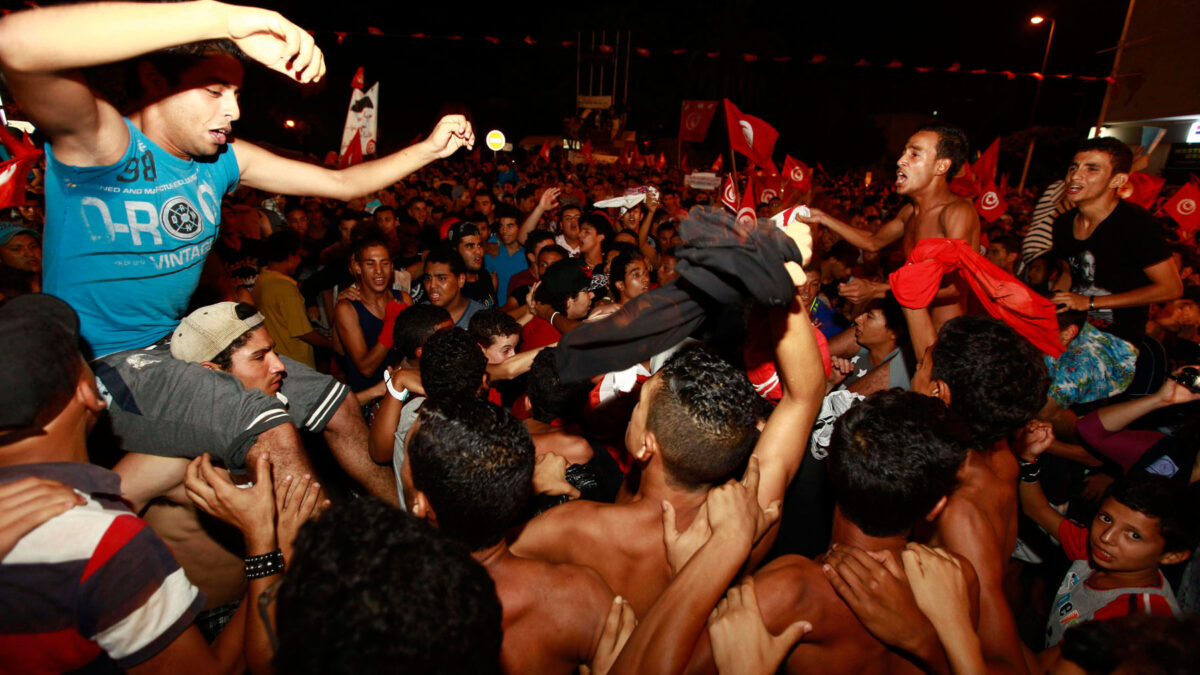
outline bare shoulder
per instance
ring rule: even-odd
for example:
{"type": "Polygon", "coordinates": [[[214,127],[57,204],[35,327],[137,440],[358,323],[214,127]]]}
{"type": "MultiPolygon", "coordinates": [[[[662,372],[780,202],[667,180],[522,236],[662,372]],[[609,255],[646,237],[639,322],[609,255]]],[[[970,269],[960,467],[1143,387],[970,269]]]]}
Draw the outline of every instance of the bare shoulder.
{"type": "Polygon", "coordinates": [[[951,238],[962,238],[973,242],[977,241],[980,225],[978,214],[972,202],[962,197],[958,197],[945,206],[940,215],[940,222],[947,236],[951,238]]]}
{"type": "Polygon", "coordinates": [[[822,589],[827,588],[832,592],[821,571],[821,566],[811,559],[796,555],[786,555],[776,559],[756,572],[754,578],[756,593],[765,622],[772,631],[778,632],[799,619],[811,620],[814,626],[820,625],[814,614],[820,610],[822,589]]]}
{"type": "Polygon", "coordinates": [[[607,510],[620,507],[579,498],[554,507],[534,517],[510,536],[511,549],[518,555],[558,561],[570,559],[559,555],[547,556],[552,552],[565,552],[576,546],[589,545],[609,529],[603,524],[609,521],[607,510]]]}

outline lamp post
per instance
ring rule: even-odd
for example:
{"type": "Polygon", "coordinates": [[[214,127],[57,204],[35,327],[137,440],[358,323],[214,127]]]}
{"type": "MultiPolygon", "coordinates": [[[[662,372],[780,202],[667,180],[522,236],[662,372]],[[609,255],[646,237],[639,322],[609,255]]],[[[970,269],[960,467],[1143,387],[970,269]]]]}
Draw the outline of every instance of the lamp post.
{"type": "MultiPolygon", "coordinates": [[[[1018,189],[1018,193],[1023,192],[1035,142],[1032,132],[1036,118],[1036,113],[1040,97],[1040,93],[1048,61],[1048,57],[1053,38],[1056,21],[1052,16],[1042,64],[1038,79],[1030,118],[1031,138],[1018,189]]],[[[1046,19],[1042,15],[1035,15],[1029,19],[1032,25],[1041,25],[1046,19]]]]}

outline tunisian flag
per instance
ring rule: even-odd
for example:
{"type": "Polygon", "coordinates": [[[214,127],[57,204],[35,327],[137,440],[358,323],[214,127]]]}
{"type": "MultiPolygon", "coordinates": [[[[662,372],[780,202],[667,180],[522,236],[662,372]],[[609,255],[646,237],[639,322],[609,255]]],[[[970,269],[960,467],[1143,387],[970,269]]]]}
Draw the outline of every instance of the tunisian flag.
{"type": "Polygon", "coordinates": [[[993,182],[989,181],[984,184],[979,196],[975,201],[975,207],[980,217],[989,223],[993,222],[1008,211],[1008,203],[1000,194],[993,182]]]}
{"type": "Polygon", "coordinates": [[[746,186],[742,193],[741,200],[736,212],[735,223],[735,229],[740,232],[747,233],[753,230],[757,226],[756,199],[756,192],[752,181],[748,176],[746,186]]]}
{"type": "Polygon", "coordinates": [[[758,195],[758,203],[768,203],[772,199],[780,197],[782,190],[782,178],[778,175],[765,177],[762,181],[758,195]]]}
{"type": "Polygon", "coordinates": [[[24,205],[27,182],[31,170],[42,152],[34,146],[27,134],[19,141],[0,124],[0,141],[7,149],[12,158],[0,163],[0,208],[4,208],[24,205]]]}
{"type": "Polygon", "coordinates": [[[1118,191],[1118,196],[1145,209],[1150,209],[1165,183],[1165,179],[1153,176],[1140,171],[1136,171],[1129,174],[1129,179],[1118,191]]]}
{"type": "Polygon", "coordinates": [[[783,174],[787,179],[792,187],[801,192],[808,191],[811,187],[811,171],[806,164],[788,155],[785,158],[783,174]]]}
{"type": "Polygon", "coordinates": [[[1197,209],[1197,205],[1200,201],[1200,190],[1194,182],[1189,181],[1174,194],[1163,206],[1163,211],[1178,223],[1181,233],[1188,235],[1200,227],[1200,210],[1197,209]]]}
{"type": "Polygon", "coordinates": [[[779,134],[776,130],[760,118],[741,113],[731,101],[724,99],[724,104],[729,135],[732,149],[746,156],[757,165],[768,169],[770,173],[778,173],[771,156],[779,134]]]}
{"type": "Polygon", "coordinates": [[[679,140],[685,142],[699,142],[703,141],[714,116],[717,105],[716,101],[683,100],[682,105],[679,140]]]}
{"type": "Polygon", "coordinates": [[[735,213],[738,211],[738,196],[735,184],[733,182],[731,175],[727,174],[726,178],[722,187],[720,198],[721,203],[735,213]]]}
{"type": "Polygon", "coordinates": [[[999,137],[997,137],[971,166],[972,171],[976,178],[979,185],[986,186],[995,182],[997,176],[997,172],[999,149],[999,137]]]}

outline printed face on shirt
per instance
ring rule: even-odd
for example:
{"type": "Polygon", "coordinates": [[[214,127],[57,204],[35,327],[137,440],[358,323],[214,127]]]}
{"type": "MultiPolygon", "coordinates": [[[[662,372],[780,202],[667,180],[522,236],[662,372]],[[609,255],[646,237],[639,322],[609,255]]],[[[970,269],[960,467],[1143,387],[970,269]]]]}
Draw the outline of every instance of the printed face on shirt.
{"type": "Polygon", "coordinates": [[[0,262],[5,267],[36,273],[41,271],[42,251],[40,241],[35,237],[26,233],[22,233],[12,236],[9,241],[0,248],[0,262]]]}
{"type": "Polygon", "coordinates": [[[1110,497],[1103,502],[1089,529],[1089,553],[1096,566],[1107,571],[1132,572],[1149,570],[1157,567],[1164,552],[1165,541],[1161,535],[1161,520],[1130,508],[1110,497]]]}
{"type": "Polygon", "coordinates": [[[467,269],[471,272],[477,272],[482,269],[484,250],[482,244],[482,238],[477,235],[470,235],[460,238],[457,250],[462,257],[467,269]]]}
{"type": "Polygon", "coordinates": [[[155,116],[159,123],[142,130],[153,140],[169,152],[183,159],[215,155],[227,142],[232,132],[232,123],[241,117],[238,99],[243,74],[242,67],[234,57],[226,55],[212,55],[201,59],[192,67],[182,73],[178,84],[168,93],[153,104],[163,114],[155,116]]]}
{"type": "Polygon", "coordinates": [[[351,259],[351,271],[363,287],[368,288],[376,293],[385,293],[393,281],[393,265],[387,248],[383,246],[371,246],[364,249],[351,259]]]}
{"type": "Polygon", "coordinates": [[[446,307],[452,304],[458,299],[461,288],[466,282],[465,275],[457,275],[453,273],[449,264],[443,263],[433,263],[426,266],[426,273],[425,288],[431,304],[442,307],[446,307]]]}
{"type": "Polygon", "coordinates": [[[490,345],[483,349],[484,354],[487,359],[489,365],[493,365],[502,363],[515,354],[520,338],[520,333],[515,334],[493,337],[490,345]]]}
{"type": "MultiPolygon", "coordinates": [[[[940,169],[942,173],[946,172],[950,159],[938,160],[936,151],[939,135],[932,131],[922,131],[910,137],[903,154],[897,163],[897,178],[895,182],[896,191],[900,194],[912,194],[928,186],[934,179],[940,169]]],[[[946,176],[949,181],[953,176],[946,176]]]]}
{"type": "Polygon", "coordinates": [[[243,346],[233,352],[228,372],[236,377],[246,389],[257,389],[270,396],[274,396],[278,391],[286,374],[285,366],[275,350],[275,342],[265,327],[260,326],[252,331],[250,338],[243,346]]]}

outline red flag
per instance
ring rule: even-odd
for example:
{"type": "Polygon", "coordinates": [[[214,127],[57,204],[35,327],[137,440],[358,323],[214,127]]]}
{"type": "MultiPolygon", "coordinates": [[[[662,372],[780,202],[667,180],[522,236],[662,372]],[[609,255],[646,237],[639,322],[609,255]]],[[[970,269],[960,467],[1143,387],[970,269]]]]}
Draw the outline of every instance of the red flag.
{"type": "Polygon", "coordinates": [[[999,193],[1002,198],[1007,196],[1010,191],[1008,179],[1008,173],[1001,174],[1001,182],[999,188],[999,193]]]}
{"type": "Polygon", "coordinates": [[[1151,176],[1141,171],[1129,173],[1129,179],[1118,191],[1118,196],[1145,209],[1150,209],[1157,198],[1165,182],[1163,178],[1151,176]]]}
{"type": "Polygon", "coordinates": [[[334,32],[337,37],[337,41],[338,45],[343,44],[344,40],[347,35],[347,32],[334,32]]]}
{"type": "Polygon", "coordinates": [[[962,197],[973,198],[980,193],[981,187],[975,177],[969,165],[964,164],[960,170],[960,174],[953,178],[949,183],[949,189],[955,194],[962,197]]]}
{"type": "Polygon", "coordinates": [[[1200,226],[1200,210],[1197,209],[1197,205],[1200,201],[1200,190],[1195,183],[1189,181],[1174,194],[1163,206],[1163,211],[1178,223],[1181,233],[1188,236],[1200,226]]]}
{"type": "Polygon", "coordinates": [[[686,54],[687,50],[685,49],[672,49],[671,51],[672,55],[682,55],[686,54]]]}
{"type": "Polygon", "coordinates": [[[524,39],[523,42],[530,45],[534,45],[536,44],[536,40],[534,40],[531,36],[527,35],[524,39]]]}
{"type": "Polygon", "coordinates": [[[550,153],[551,149],[549,140],[544,141],[538,154],[539,157],[545,162],[549,163],[550,159],[550,153]]]}
{"type": "Polygon", "coordinates": [[[687,154],[682,154],[680,160],[680,170],[685,174],[689,172],[689,169],[687,161],[687,154]]]}
{"type": "Polygon", "coordinates": [[[604,54],[609,54],[613,53],[613,47],[610,45],[600,45],[597,50],[604,54]]]}
{"type": "Polygon", "coordinates": [[[634,51],[641,57],[645,58],[650,56],[650,50],[647,48],[635,48],[634,51]]]}
{"type": "Polygon", "coordinates": [[[768,203],[773,199],[781,196],[782,188],[782,177],[775,175],[764,178],[758,196],[758,203],[768,203]]]}
{"type": "Polygon", "coordinates": [[[731,101],[725,98],[724,103],[727,123],[732,149],[743,154],[760,166],[767,168],[774,174],[777,170],[771,159],[774,147],[778,137],[778,131],[759,118],[741,113],[731,101]]]}
{"type": "Polygon", "coordinates": [[[682,104],[681,121],[679,139],[684,142],[699,142],[703,141],[715,113],[717,101],[703,101],[685,100],[682,104]]]}
{"type": "Polygon", "coordinates": [[[338,166],[339,169],[362,163],[362,158],[361,137],[360,132],[356,130],[344,154],[339,157],[338,166]]]}
{"type": "Polygon", "coordinates": [[[352,80],[352,89],[362,90],[364,87],[364,71],[363,67],[359,67],[356,72],[352,80]]]}
{"type": "Polygon", "coordinates": [[[997,137],[971,166],[972,171],[980,185],[994,183],[997,173],[999,149],[999,137],[997,137]]]}
{"type": "Polygon", "coordinates": [[[723,163],[723,155],[719,155],[712,165],[710,169],[714,172],[718,172],[721,170],[723,163]]]}
{"type": "Polygon", "coordinates": [[[662,171],[666,169],[667,165],[667,161],[665,157],[665,153],[660,152],[660,155],[656,167],[658,171],[662,171]]]}
{"type": "Polygon", "coordinates": [[[4,208],[24,205],[27,180],[31,169],[41,155],[41,151],[36,149],[27,134],[19,141],[0,124],[0,141],[9,151],[11,158],[0,164],[0,208],[4,208]]]}
{"type": "Polygon", "coordinates": [[[783,172],[794,189],[803,192],[811,189],[811,171],[807,165],[787,155],[785,159],[783,172]]]}
{"type": "Polygon", "coordinates": [[[1000,194],[993,182],[989,181],[984,186],[981,193],[975,202],[975,207],[980,216],[988,223],[992,223],[1008,210],[1008,203],[1000,194]]]}
{"type": "Polygon", "coordinates": [[[494,36],[484,36],[484,39],[494,45],[497,45],[499,42],[499,38],[494,36]]]}
{"type": "Polygon", "coordinates": [[[592,145],[589,138],[589,140],[585,141],[581,147],[581,152],[586,162],[590,165],[594,163],[592,145]]]}
{"type": "Polygon", "coordinates": [[[809,62],[814,64],[824,62],[827,58],[821,54],[816,54],[811,58],[809,62]]]}
{"type": "Polygon", "coordinates": [[[757,218],[754,186],[751,178],[747,176],[746,186],[741,196],[735,219],[735,226],[739,231],[748,232],[756,226],[757,222],[757,218]]]}
{"type": "Polygon", "coordinates": [[[743,53],[743,57],[744,61],[749,63],[757,61],[758,56],[753,54],[747,53],[743,53]]]}
{"type": "Polygon", "coordinates": [[[734,212],[737,213],[738,196],[735,184],[733,182],[731,175],[727,174],[721,192],[720,199],[721,203],[734,212]]]}
{"type": "Polygon", "coordinates": [[[372,26],[368,26],[367,29],[368,33],[373,35],[377,35],[381,36],[384,35],[383,31],[377,28],[372,26]]]}

